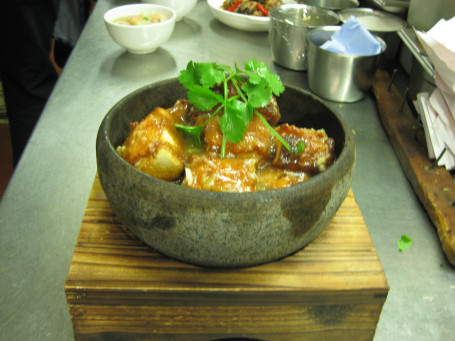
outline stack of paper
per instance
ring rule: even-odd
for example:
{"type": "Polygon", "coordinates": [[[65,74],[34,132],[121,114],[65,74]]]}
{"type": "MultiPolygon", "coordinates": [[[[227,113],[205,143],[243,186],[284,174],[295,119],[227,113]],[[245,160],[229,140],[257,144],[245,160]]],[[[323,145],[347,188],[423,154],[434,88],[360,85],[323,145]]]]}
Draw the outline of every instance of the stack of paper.
{"type": "Polygon", "coordinates": [[[428,152],[430,159],[437,159],[440,166],[444,166],[449,170],[455,169],[455,39],[452,38],[455,31],[455,17],[447,21],[443,19],[438,22],[432,29],[427,32],[416,31],[418,38],[432,62],[436,72],[436,88],[432,94],[424,93],[419,93],[415,102],[414,102],[416,109],[420,115],[423,123],[428,147],[428,152]]]}

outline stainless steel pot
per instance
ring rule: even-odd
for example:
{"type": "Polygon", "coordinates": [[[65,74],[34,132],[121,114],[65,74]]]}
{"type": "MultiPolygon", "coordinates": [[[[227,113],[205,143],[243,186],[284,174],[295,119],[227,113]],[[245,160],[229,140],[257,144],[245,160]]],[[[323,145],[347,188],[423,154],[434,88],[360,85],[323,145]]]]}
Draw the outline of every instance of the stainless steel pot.
{"type": "Polygon", "coordinates": [[[377,69],[379,56],[386,50],[386,44],[381,38],[375,37],[382,44],[382,51],[376,55],[362,56],[350,55],[338,53],[326,50],[320,47],[341,27],[339,26],[315,28],[309,35],[309,60],[308,79],[310,89],[317,95],[325,99],[338,102],[353,102],[361,100],[365,94],[371,87],[376,69],[377,69]]]}
{"type": "Polygon", "coordinates": [[[407,18],[407,22],[412,26],[419,30],[427,31],[433,27],[441,18],[449,19],[455,16],[455,0],[434,0],[430,1],[426,0],[410,0],[410,5],[407,18]]]}
{"type": "Polygon", "coordinates": [[[359,1],[357,0],[297,0],[298,3],[306,5],[314,6],[331,10],[336,11],[337,11],[349,8],[354,8],[359,7],[359,1]]]}
{"type": "Polygon", "coordinates": [[[409,8],[410,3],[409,0],[362,0],[362,7],[369,7],[397,15],[401,17],[405,17],[409,8]]]}
{"type": "Polygon", "coordinates": [[[308,69],[307,54],[308,44],[307,39],[308,33],[315,27],[327,25],[336,25],[340,20],[338,16],[335,12],[321,8],[299,4],[290,4],[275,7],[271,9],[269,13],[270,19],[269,32],[269,36],[272,52],[272,57],[274,62],[289,69],[297,71],[303,71],[308,69]]]}

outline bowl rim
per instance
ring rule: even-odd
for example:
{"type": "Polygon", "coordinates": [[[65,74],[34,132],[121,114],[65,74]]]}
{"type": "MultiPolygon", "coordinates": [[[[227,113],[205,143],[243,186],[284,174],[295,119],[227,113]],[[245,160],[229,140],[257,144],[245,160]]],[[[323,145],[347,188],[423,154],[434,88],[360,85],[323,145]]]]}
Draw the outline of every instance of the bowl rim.
{"type": "Polygon", "coordinates": [[[366,16],[375,18],[384,19],[395,24],[400,27],[393,28],[389,29],[381,30],[366,27],[370,32],[375,33],[392,33],[397,32],[401,29],[407,26],[406,21],[396,15],[379,10],[371,8],[361,7],[356,8],[347,8],[340,11],[339,14],[340,19],[343,23],[348,20],[352,16],[358,18],[366,16]]]}
{"type": "Polygon", "coordinates": [[[316,182],[327,183],[323,179],[328,178],[332,178],[332,174],[336,172],[342,160],[350,157],[348,149],[353,148],[353,154],[352,168],[355,164],[355,143],[352,131],[344,119],[336,112],[327,106],[322,99],[308,91],[295,86],[284,83],[285,88],[304,93],[310,96],[314,100],[319,102],[331,112],[339,123],[344,133],[344,144],[339,155],[336,158],[334,162],[326,171],[316,174],[306,181],[293,185],[282,188],[250,192],[220,192],[196,189],[176,184],[172,182],[156,178],[139,170],[121,157],[114,146],[109,136],[109,130],[107,125],[115,109],[131,98],[151,87],[155,87],[178,79],[174,77],[158,81],[139,88],[129,93],[113,105],[104,117],[99,128],[97,139],[105,139],[108,143],[108,150],[113,153],[116,160],[130,168],[136,175],[142,177],[145,181],[150,182],[159,187],[172,186],[175,195],[179,195],[186,200],[193,199],[201,202],[209,200],[216,200],[228,196],[232,200],[249,200],[256,201],[261,204],[278,200],[288,193],[299,192],[305,193],[312,188],[312,184],[316,182]]]}
{"type": "Polygon", "coordinates": [[[166,25],[170,23],[175,22],[177,16],[176,11],[169,7],[164,6],[155,4],[143,3],[137,4],[130,4],[114,7],[106,11],[103,16],[105,23],[111,25],[115,27],[123,27],[127,29],[141,29],[145,28],[158,27],[166,25]],[[113,22],[113,20],[120,18],[120,17],[129,15],[131,14],[124,14],[114,15],[112,14],[118,11],[132,9],[133,11],[137,8],[138,12],[142,8],[151,10],[161,10],[168,11],[171,15],[171,17],[164,21],[150,25],[125,25],[113,22]],[[113,18],[107,18],[112,15],[113,15],[113,18]]]}

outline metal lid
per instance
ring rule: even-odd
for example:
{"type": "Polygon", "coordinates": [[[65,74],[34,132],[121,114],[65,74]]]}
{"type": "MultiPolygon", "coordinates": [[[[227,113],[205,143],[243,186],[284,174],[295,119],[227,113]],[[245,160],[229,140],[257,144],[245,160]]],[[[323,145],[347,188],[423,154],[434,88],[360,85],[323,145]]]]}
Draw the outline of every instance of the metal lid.
{"type": "Polygon", "coordinates": [[[406,26],[406,22],[399,18],[394,15],[383,12],[378,10],[374,10],[369,8],[358,8],[356,9],[347,9],[339,12],[338,14],[340,18],[343,22],[347,21],[350,17],[354,16],[365,28],[372,32],[396,32],[400,30],[406,26]]]}
{"type": "Polygon", "coordinates": [[[330,10],[317,7],[299,4],[289,4],[273,7],[269,12],[271,23],[278,22],[293,26],[314,27],[337,24],[340,20],[337,14],[330,10]]]}
{"type": "Polygon", "coordinates": [[[357,0],[298,0],[298,4],[299,3],[307,5],[319,7],[335,11],[337,11],[349,8],[355,8],[359,7],[359,1],[357,0]]]}

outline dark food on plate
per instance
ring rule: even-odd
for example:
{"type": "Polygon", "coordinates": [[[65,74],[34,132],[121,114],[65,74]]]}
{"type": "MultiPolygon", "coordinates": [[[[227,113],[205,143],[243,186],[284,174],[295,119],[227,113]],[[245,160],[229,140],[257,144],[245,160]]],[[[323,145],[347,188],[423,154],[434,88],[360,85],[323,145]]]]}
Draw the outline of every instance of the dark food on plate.
{"type": "Polygon", "coordinates": [[[237,13],[256,16],[268,16],[268,12],[271,8],[282,4],[282,0],[261,0],[257,1],[243,0],[225,0],[223,3],[221,8],[225,10],[237,13]]]}
{"type": "MultiPolygon", "coordinates": [[[[118,153],[128,162],[149,175],[196,189],[225,192],[248,192],[281,188],[302,182],[314,175],[326,170],[334,161],[334,139],[329,137],[323,129],[301,128],[286,123],[276,126],[281,117],[277,101],[273,95],[269,96],[268,104],[256,109],[255,113],[247,120],[243,134],[236,143],[225,139],[225,112],[221,114],[222,100],[209,110],[201,110],[191,103],[192,91],[188,91],[189,99],[179,99],[172,108],[156,108],[140,122],[130,123],[130,134],[122,145],[117,148],[118,153]],[[178,127],[193,129],[200,128],[201,143],[192,139],[178,127]]],[[[241,79],[231,77],[222,85],[211,86],[211,94],[216,97],[224,93],[229,102],[242,106],[245,100],[239,100],[243,95],[243,89],[251,91],[241,79]]],[[[268,68],[264,74],[264,64],[259,64],[259,73],[268,75],[268,68]]],[[[197,71],[197,67],[190,70],[191,78],[197,71]]],[[[200,86],[197,91],[203,91],[200,86]]],[[[236,116],[240,111],[234,111],[236,116]]]]}

